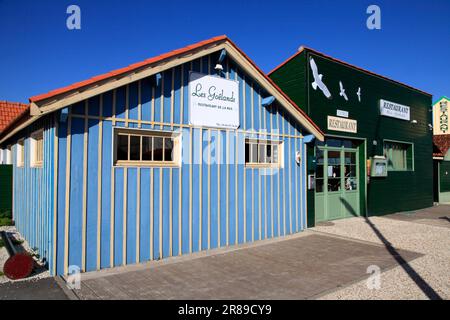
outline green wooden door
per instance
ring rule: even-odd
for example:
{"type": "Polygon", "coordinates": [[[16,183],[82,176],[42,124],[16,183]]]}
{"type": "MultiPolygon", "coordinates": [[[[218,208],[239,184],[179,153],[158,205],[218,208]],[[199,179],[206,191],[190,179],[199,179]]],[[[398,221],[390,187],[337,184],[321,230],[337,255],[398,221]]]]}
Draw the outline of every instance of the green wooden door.
{"type": "Polygon", "coordinates": [[[359,153],[358,149],[347,148],[343,147],[325,147],[318,147],[316,151],[317,166],[316,171],[315,214],[317,222],[333,220],[356,216],[360,216],[360,198],[359,194],[360,190],[359,167],[359,153]]]}

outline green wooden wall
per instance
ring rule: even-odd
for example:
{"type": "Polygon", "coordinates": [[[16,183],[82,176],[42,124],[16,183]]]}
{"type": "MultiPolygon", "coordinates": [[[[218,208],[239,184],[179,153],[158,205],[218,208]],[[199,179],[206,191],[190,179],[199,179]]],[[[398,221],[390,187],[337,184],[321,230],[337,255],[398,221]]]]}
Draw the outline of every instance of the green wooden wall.
{"type": "Polygon", "coordinates": [[[414,171],[398,172],[389,172],[388,178],[371,178],[367,188],[367,211],[369,215],[381,215],[395,212],[412,210],[432,206],[433,197],[432,133],[427,125],[431,123],[431,113],[432,97],[418,91],[327,58],[306,49],[274,72],[270,76],[319,126],[326,134],[366,139],[367,158],[383,154],[383,139],[403,141],[414,144],[414,171]],[[327,130],[327,116],[337,116],[337,110],[349,111],[349,119],[354,119],[358,121],[358,134],[352,134],[327,130]],[[417,124],[413,124],[407,121],[381,116],[379,109],[379,99],[384,99],[411,107],[411,120],[417,120],[417,124]],[[322,79],[332,94],[332,99],[327,99],[322,91],[313,89],[310,83],[314,82],[309,62],[310,58],[314,59],[318,67],[319,73],[324,75],[322,79]],[[339,95],[339,80],[343,83],[349,101],[339,95]],[[360,103],[356,93],[361,86],[362,94],[360,103]]]}
{"type": "Polygon", "coordinates": [[[439,178],[440,186],[440,191],[441,193],[446,192],[450,192],[450,161],[444,161],[440,162],[440,180],[439,178]]]}
{"type": "Polygon", "coordinates": [[[0,215],[8,211],[10,216],[12,212],[12,165],[0,165],[0,215]]]}

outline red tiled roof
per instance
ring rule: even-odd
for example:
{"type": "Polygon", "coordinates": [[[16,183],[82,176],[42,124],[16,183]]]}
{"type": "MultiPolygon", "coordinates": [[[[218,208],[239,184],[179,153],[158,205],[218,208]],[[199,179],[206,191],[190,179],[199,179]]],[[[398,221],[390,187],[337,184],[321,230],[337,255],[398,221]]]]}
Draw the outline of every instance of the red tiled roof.
{"type": "Polygon", "coordinates": [[[433,157],[444,157],[447,153],[450,148],[450,135],[434,135],[433,138],[433,157]]]}
{"type": "Polygon", "coordinates": [[[147,65],[161,61],[165,59],[173,57],[201,47],[207,45],[223,40],[227,40],[227,36],[224,35],[216,37],[203,41],[199,42],[195,44],[187,46],[183,48],[171,51],[167,53],[154,57],[145,60],[137,63],[132,64],[126,67],[122,68],[100,75],[93,77],[89,79],[72,84],[68,86],[53,90],[47,93],[42,94],[34,96],[30,98],[30,102],[35,102],[50,98],[55,96],[72,90],[81,88],[90,85],[99,81],[114,77],[127,72],[132,71],[147,65]]]}
{"type": "Polygon", "coordinates": [[[268,73],[270,75],[277,70],[286,64],[300,54],[305,50],[307,50],[313,53],[328,59],[344,65],[361,71],[374,76],[396,83],[424,94],[429,96],[433,95],[424,91],[413,87],[396,80],[394,80],[376,73],[357,66],[351,64],[330,56],[311,48],[302,45],[298,52],[297,52],[291,56],[283,62],[268,73]]]}
{"type": "Polygon", "coordinates": [[[133,71],[144,66],[151,64],[183,54],[207,45],[222,41],[227,41],[247,59],[270,84],[300,112],[307,121],[323,135],[323,131],[310,119],[308,115],[289,98],[272,80],[238,47],[225,35],[222,35],[184,47],[180,49],[174,50],[164,54],[130,65],[127,67],[115,70],[71,85],[51,91],[47,93],[31,97],[29,102],[36,102],[57,96],[57,95],[68,92],[75,89],[79,89],[86,86],[91,85],[102,80],[108,79],[130,71],[133,71]]]}
{"type": "Polygon", "coordinates": [[[12,102],[4,101],[0,101],[0,133],[3,131],[14,122],[29,110],[29,105],[27,104],[12,102]]]}

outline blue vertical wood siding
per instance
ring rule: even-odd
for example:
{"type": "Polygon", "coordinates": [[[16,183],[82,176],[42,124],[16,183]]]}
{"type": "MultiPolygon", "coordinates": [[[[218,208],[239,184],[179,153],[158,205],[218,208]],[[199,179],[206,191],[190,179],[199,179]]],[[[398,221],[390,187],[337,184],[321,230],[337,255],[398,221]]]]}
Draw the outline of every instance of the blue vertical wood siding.
{"type": "Polygon", "coordinates": [[[28,139],[26,139],[25,168],[14,167],[14,212],[19,230],[51,265],[55,264],[56,274],[66,274],[73,264],[85,271],[90,271],[169,257],[291,234],[306,228],[306,172],[304,159],[299,166],[295,161],[296,152],[306,155],[300,125],[275,102],[271,107],[261,107],[261,100],[268,94],[230,58],[225,59],[223,76],[239,82],[240,126],[239,130],[228,130],[192,127],[189,123],[188,92],[189,72],[194,71],[212,74],[218,57],[215,53],[163,72],[160,87],[149,77],[70,106],[68,120],[54,124],[51,116],[27,129],[28,134],[36,127],[44,127],[44,166],[40,169],[29,168],[28,139]],[[180,167],[169,168],[151,167],[113,167],[113,131],[115,127],[175,131],[182,135],[182,163],[180,167]],[[245,139],[250,137],[284,142],[279,155],[284,161],[281,168],[265,169],[245,167],[245,139]],[[55,204],[53,191],[55,141],[57,141],[57,191],[55,204]],[[56,236],[52,230],[55,222],[56,236]],[[53,214],[56,205],[56,221],[53,214]]]}
{"type": "Polygon", "coordinates": [[[11,142],[16,143],[19,139],[24,139],[24,164],[21,168],[17,166],[17,144],[13,144],[12,150],[13,170],[13,214],[17,229],[28,242],[30,246],[37,254],[40,260],[47,263],[51,267],[55,261],[54,250],[53,226],[54,226],[54,171],[54,147],[55,131],[53,119],[53,115],[42,118],[33,124],[14,137],[11,142]],[[42,128],[44,142],[43,147],[44,159],[41,167],[32,167],[30,160],[30,146],[32,133],[42,128]]]}

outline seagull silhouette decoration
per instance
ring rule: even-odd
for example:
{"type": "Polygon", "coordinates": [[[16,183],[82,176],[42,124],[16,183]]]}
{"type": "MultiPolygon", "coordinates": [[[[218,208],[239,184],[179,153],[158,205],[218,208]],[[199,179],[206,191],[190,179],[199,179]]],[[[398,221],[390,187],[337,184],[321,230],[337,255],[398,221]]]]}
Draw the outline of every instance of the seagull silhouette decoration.
{"type": "Polygon", "coordinates": [[[323,76],[323,75],[318,73],[318,68],[313,58],[310,58],[310,65],[314,79],[314,81],[312,84],[313,89],[316,90],[318,88],[322,91],[326,98],[331,99],[332,96],[330,92],[327,87],[322,80],[323,76]]]}
{"type": "Polygon", "coordinates": [[[340,96],[344,97],[345,100],[348,101],[348,98],[345,92],[345,90],[343,86],[343,84],[340,80],[339,82],[340,90],[340,96]]]}
{"type": "Polygon", "coordinates": [[[357,93],[356,93],[358,97],[358,101],[361,102],[361,89],[359,86],[357,93]]]}

